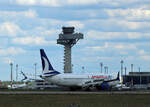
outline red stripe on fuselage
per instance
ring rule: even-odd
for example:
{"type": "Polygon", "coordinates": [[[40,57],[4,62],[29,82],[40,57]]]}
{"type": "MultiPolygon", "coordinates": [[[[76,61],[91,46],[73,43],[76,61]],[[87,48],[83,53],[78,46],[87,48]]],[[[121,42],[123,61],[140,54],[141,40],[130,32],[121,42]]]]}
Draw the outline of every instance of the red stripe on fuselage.
{"type": "Polygon", "coordinates": [[[109,77],[105,76],[93,76],[90,78],[101,78],[105,79],[109,77]]]}

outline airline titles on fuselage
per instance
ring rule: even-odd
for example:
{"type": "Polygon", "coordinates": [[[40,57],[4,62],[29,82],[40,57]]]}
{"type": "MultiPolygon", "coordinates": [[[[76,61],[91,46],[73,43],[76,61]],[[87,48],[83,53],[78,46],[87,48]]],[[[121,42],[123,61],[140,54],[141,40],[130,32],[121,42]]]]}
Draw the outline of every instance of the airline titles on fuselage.
{"type": "Polygon", "coordinates": [[[97,75],[92,75],[91,78],[94,79],[107,79],[108,77],[109,76],[97,75]]]}

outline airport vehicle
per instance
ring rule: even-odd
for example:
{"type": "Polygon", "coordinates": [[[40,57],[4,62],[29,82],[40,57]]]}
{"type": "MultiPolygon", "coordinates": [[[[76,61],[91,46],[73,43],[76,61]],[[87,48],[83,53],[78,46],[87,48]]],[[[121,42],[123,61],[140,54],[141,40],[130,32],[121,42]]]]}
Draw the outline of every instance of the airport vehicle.
{"type": "Polygon", "coordinates": [[[83,75],[79,74],[76,74],[62,73],[59,72],[54,69],[53,68],[43,49],[40,49],[41,58],[42,64],[43,74],[39,76],[43,79],[45,79],[45,80],[57,85],[62,86],[68,87],[72,90],[81,89],[86,90],[90,90],[94,88],[99,89],[106,89],[104,88],[108,89],[111,88],[113,83],[115,83],[119,81],[119,72],[117,78],[113,79],[112,75],[100,74],[101,73],[97,74],[81,74],[83,75]]]}

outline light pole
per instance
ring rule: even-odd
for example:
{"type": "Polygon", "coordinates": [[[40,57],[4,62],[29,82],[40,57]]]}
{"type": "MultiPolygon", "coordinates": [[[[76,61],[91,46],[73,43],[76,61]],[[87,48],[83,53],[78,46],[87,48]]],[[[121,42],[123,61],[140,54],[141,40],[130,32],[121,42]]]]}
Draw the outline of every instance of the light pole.
{"type": "Polygon", "coordinates": [[[35,81],[36,79],[36,69],[37,63],[34,63],[35,69],[35,81]]]}
{"type": "Polygon", "coordinates": [[[10,63],[11,69],[11,87],[12,89],[13,77],[13,63],[12,62],[10,63]]]}
{"type": "Polygon", "coordinates": [[[73,69],[74,65],[72,63],[72,71],[73,73],[73,69]]]}
{"type": "Polygon", "coordinates": [[[106,72],[108,75],[108,66],[106,66],[106,72]]]}
{"type": "Polygon", "coordinates": [[[103,65],[102,61],[100,64],[101,68],[101,72],[102,74],[103,65]]]}
{"type": "Polygon", "coordinates": [[[125,66],[125,75],[126,77],[126,72],[127,68],[125,66]]]}
{"type": "Polygon", "coordinates": [[[131,72],[133,72],[133,64],[131,64],[131,72]]]}
{"type": "Polygon", "coordinates": [[[105,71],[105,75],[107,71],[105,70],[107,70],[107,66],[104,67],[105,71]]]}
{"type": "Polygon", "coordinates": [[[123,74],[123,60],[121,60],[120,64],[121,62],[121,78],[123,74]]]}
{"type": "Polygon", "coordinates": [[[84,66],[82,66],[82,71],[84,74],[84,66]]]}
{"type": "Polygon", "coordinates": [[[18,64],[16,64],[16,83],[18,80],[18,64]]]}
{"type": "Polygon", "coordinates": [[[107,68],[107,74],[108,72],[108,66],[107,68]]]}
{"type": "MultiPolygon", "coordinates": [[[[140,86],[141,84],[141,73],[140,74],[140,86]]],[[[141,70],[139,66],[139,72],[141,72],[141,70]]]]}

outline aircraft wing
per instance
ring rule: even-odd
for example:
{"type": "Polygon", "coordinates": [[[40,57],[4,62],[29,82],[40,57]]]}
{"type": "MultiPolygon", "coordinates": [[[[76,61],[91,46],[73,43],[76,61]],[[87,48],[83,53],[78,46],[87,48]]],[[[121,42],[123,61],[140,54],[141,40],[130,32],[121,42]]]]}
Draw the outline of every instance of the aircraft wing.
{"type": "Polygon", "coordinates": [[[109,79],[111,78],[105,79],[98,79],[87,81],[86,81],[82,84],[82,88],[87,88],[94,87],[98,87],[102,85],[102,84],[105,85],[103,84],[108,84],[112,83],[117,84],[118,81],[120,81],[119,78],[119,71],[118,74],[116,78],[114,79],[109,79]]]}
{"type": "Polygon", "coordinates": [[[102,82],[103,84],[104,79],[95,79],[97,80],[89,81],[85,81],[82,85],[83,88],[94,87],[101,84],[102,82]]]}

